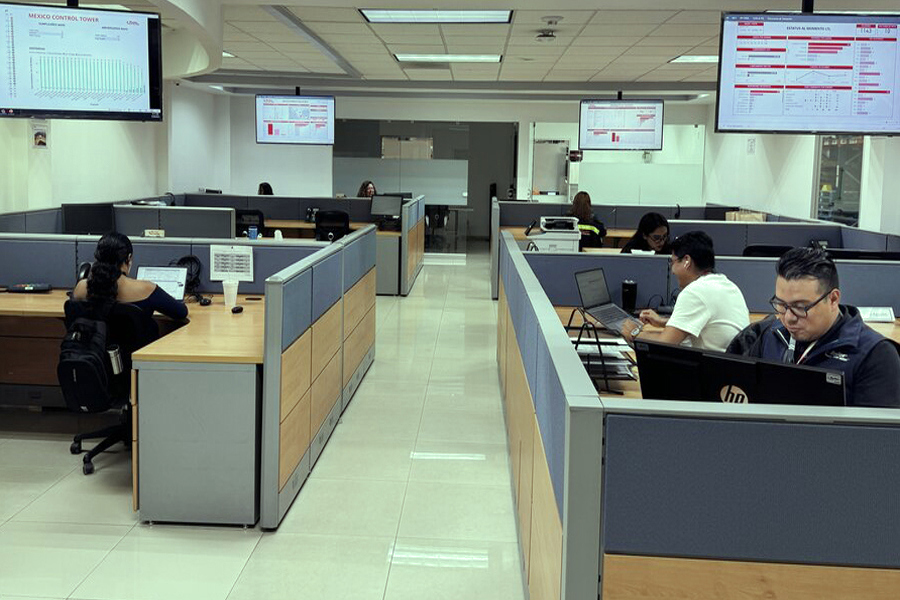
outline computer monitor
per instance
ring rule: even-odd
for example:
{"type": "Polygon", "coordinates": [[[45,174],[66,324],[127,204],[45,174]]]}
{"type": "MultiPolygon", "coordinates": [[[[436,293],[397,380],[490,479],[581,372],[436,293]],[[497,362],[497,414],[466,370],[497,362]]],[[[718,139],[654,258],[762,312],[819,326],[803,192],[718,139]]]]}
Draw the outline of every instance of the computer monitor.
{"type": "Polygon", "coordinates": [[[413,196],[411,192],[388,192],[382,195],[397,196],[398,196],[406,200],[409,200],[413,198],[413,196]]]}
{"type": "Polygon", "coordinates": [[[825,253],[832,259],[857,260],[900,261],[900,252],[892,251],[884,251],[856,249],[828,248],[825,253]]]}
{"type": "Polygon", "coordinates": [[[96,234],[101,235],[115,230],[114,205],[109,203],[90,203],[86,204],[62,204],[61,209],[63,234],[96,234]]]}
{"type": "Polygon", "coordinates": [[[764,360],[750,357],[713,352],[637,339],[635,346],[643,398],[655,399],[737,403],[845,406],[845,389],[843,373],[824,369],[764,360]]]}
{"type": "Polygon", "coordinates": [[[395,218],[401,215],[402,199],[400,196],[388,195],[373,195],[371,201],[371,213],[373,217],[382,217],[395,218]]]}

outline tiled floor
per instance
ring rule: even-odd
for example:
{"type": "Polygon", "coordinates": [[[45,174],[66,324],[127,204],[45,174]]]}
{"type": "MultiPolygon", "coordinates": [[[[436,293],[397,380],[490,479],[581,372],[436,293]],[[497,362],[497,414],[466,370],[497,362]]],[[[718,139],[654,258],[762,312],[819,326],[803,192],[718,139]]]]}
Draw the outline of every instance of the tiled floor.
{"type": "MultiPolygon", "coordinates": [[[[131,467],[128,453],[106,454],[95,460],[96,474],[83,477],[79,459],[68,454],[69,436],[31,432],[27,415],[13,424],[0,418],[0,600],[43,598],[94,600],[314,599],[454,600],[523,598],[503,422],[495,357],[496,305],[490,299],[487,255],[470,255],[466,266],[426,266],[409,298],[378,297],[376,360],[288,515],[276,533],[230,528],[144,525],[131,510],[131,467]]],[[[69,418],[34,415],[35,421],[69,418]]]]}

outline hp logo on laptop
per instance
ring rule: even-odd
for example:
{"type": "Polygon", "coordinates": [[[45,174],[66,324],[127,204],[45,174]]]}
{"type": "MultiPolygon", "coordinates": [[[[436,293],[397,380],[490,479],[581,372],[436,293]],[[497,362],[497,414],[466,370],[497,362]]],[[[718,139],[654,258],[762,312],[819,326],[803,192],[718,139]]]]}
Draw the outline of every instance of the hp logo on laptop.
{"type": "Polygon", "coordinates": [[[722,402],[727,403],[737,403],[744,404],[748,403],[748,395],[740,388],[733,385],[727,385],[722,387],[719,394],[722,402]]]}

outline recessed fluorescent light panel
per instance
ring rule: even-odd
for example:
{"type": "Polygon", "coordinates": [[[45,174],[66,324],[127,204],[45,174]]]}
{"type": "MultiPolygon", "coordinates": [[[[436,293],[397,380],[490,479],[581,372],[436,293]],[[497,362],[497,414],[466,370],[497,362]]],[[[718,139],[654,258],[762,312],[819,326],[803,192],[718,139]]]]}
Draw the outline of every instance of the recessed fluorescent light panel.
{"type": "Polygon", "coordinates": [[[495,23],[506,24],[511,22],[512,10],[400,10],[378,9],[358,9],[364,18],[371,23],[407,23],[430,24],[461,24],[495,23]]]}
{"type": "Polygon", "coordinates": [[[435,63],[499,63],[501,60],[501,55],[466,55],[444,54],[395,54],[395,58],[400,62],[435,63]]]}
{"type": "Polygon", "coordinates": [[[235,58],[235,54],[234,56],[232,53],[225,51],[222,52],[222,57],[225,58],[235,58]]]}
{"type": "Polygon", "coordinates": [[[668,61],[671,63],[718,63],[718,55],[683,55],[668,61]]]}

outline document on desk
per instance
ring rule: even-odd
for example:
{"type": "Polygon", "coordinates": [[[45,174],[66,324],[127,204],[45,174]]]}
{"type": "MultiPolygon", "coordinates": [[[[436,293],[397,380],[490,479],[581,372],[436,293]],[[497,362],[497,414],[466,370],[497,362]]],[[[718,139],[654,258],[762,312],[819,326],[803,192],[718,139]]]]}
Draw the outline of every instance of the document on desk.
{"type": "Polygon", "coordinates": [[[630,347],[623,339],[601,339],[599,346],[591,337],[583,337],[579,344],[577,336],[570,337],[570,341],[576,346],[576,350],[579,355],[589,355],[598,356],[602,353],[603,357],[616,360],[627,360],[630,347]]]}
{"type": "Polygon", "coordinates": [[[889,323],[895,321],[895,315],[892,307],[888,306],[884,307],[859,307],[860,315],[864,321],[871,322],[882,322],[889,323]]]}

